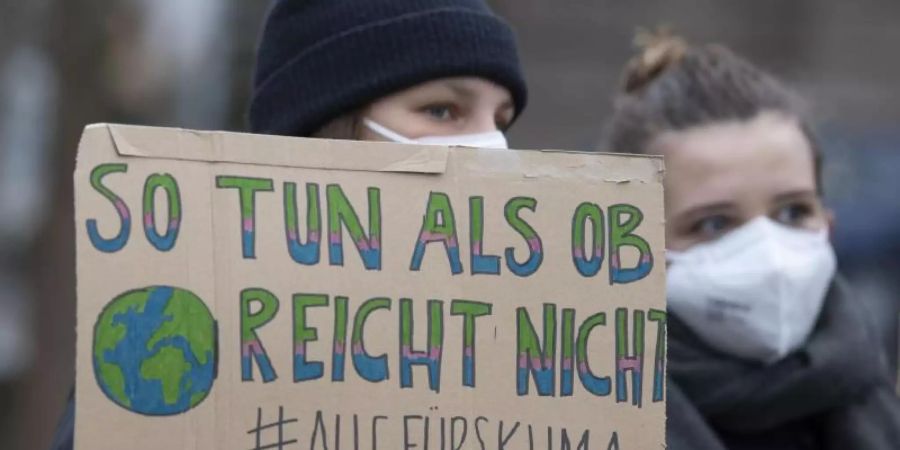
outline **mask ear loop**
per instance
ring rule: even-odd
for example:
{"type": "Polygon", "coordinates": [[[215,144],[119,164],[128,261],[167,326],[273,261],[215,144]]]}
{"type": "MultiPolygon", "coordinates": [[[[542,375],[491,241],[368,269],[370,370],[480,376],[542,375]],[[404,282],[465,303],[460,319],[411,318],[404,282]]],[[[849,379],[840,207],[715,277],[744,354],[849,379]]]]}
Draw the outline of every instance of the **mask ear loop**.
{"type": "Polygon", "coordinates": [[[393,142],[411,144],[417,142],[400,134],[382,125],[367,118],[363,118],[363,124],[372,131],[381,136],[393,142]]]}
{"type": "Polygon", "coordinates": [[[363,118],[363,124],[372,131],[384,138],[397,143],[454,146],[479,147],[497,149],[508,149],[508,143],[503,132],[498,130],[470,135],[461,136],[457,135],[437,136],[428,136],[417,139],[411,139],[396,132],[368,118],[363,118]]]}

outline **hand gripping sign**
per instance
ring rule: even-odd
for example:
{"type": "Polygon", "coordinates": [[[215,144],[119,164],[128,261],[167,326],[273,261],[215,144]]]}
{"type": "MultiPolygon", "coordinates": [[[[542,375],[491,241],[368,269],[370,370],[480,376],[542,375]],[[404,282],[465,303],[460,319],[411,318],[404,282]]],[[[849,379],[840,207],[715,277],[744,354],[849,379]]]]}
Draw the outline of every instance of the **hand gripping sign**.
{"type": "Polygon", "coordinates": [[[75,172],[78,305],[76,449],[123,449],[564,449],[659,448],[664,443],[665,327],[663,241],[662,162],[660,158],[544,151],[505,151],[306,139],[112,125],[91,125],[84,131],[75,172]]]}

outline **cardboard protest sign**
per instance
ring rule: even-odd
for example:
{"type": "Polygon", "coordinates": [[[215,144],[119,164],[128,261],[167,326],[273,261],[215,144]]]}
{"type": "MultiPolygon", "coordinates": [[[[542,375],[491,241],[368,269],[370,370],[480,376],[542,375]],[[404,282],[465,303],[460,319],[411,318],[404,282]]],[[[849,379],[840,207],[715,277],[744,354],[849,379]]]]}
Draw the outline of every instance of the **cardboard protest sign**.
{"type": "Polygon", "coordinates": [[[112,125],[89,125],[81,141],[75,177],[78,301],[76,449],[127,449],[655,449],[664,444],[665,335],[662,166],[660,158],[542,151],[505,151],[306,139],[112,125]]]}

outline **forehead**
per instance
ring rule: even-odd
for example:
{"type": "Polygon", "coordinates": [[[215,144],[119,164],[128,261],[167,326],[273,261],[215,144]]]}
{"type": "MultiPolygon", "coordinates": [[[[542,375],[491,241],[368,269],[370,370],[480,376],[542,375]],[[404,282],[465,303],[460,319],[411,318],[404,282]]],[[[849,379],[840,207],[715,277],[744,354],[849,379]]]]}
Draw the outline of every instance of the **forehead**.
{"type": "Polygon", "coordinates": [[[815,189],[816,185],[813,153],[810,143],[795,119],[775,113],[764,113],[749,121],[723,122],[681,131],[665,133],[652,142],[652,152],[665,155],[667,168],[666,185],[667,208],[674,214],[683,209],[711,203],[729,203],[767,199],[786,192],[815,189]]]}

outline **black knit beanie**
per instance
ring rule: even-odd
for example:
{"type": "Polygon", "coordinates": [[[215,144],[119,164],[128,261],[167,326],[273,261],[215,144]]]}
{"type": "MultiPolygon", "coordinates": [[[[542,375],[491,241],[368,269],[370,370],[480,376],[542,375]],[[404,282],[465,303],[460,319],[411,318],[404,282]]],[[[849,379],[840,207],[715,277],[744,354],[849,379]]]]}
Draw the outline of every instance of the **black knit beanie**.
{"type": "Polygon", "coordinates": [[[478,76],[495,82],[510,90],[517,114],[525,107],[527,92],[518,57],[514,35],[508,24],[492,12],[483,0],[277,0],[269,13],[259,46],[249,118],[252,132],[267,134],[308,136],[335,118],[400,90],[439,78],[455,76],[478,76]]]}

